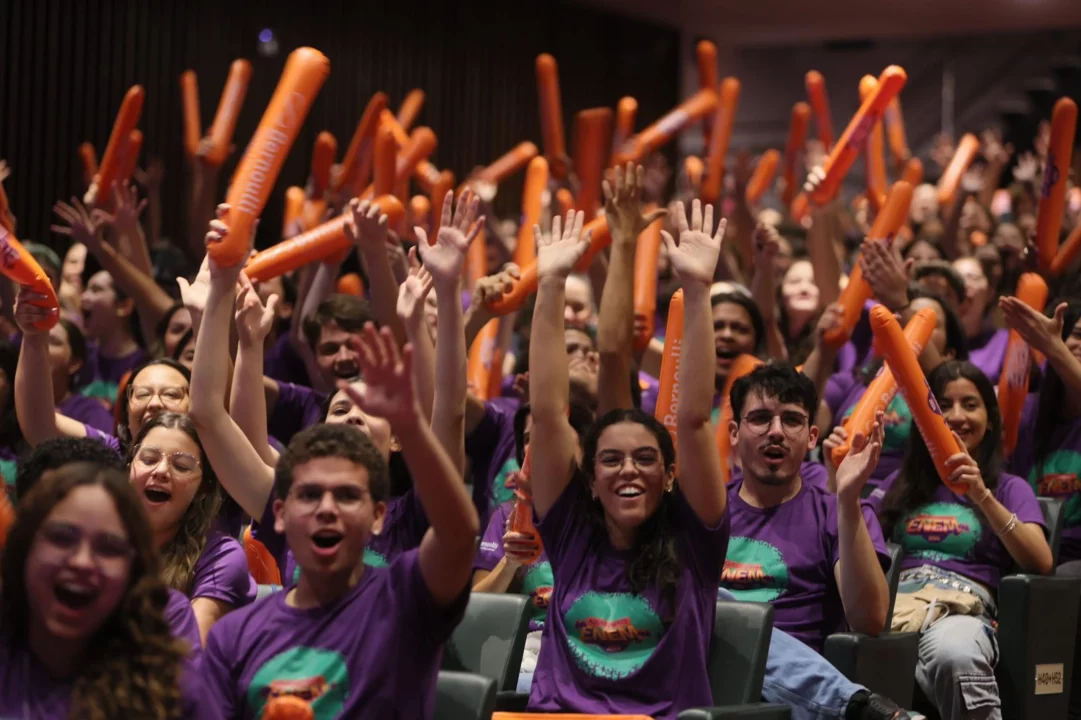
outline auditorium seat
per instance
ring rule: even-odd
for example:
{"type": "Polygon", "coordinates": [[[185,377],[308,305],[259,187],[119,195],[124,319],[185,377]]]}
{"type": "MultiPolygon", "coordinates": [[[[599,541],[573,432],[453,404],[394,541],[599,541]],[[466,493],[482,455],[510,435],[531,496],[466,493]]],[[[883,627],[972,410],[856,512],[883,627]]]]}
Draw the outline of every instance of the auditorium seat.
{"type": "Polygon", "coordinates": [[[490,678],[470,673],[441,670],[438,675],[433,720],[490,720],[495,707],[496,683],[490,678]]]}

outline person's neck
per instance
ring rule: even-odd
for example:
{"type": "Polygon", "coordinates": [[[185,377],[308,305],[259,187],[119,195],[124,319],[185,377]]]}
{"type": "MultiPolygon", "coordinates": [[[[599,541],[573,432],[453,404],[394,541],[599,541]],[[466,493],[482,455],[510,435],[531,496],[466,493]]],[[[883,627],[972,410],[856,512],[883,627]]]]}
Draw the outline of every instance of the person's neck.
{"type": "Polygon", "coordinates": [[[764,483],[745,475],[739,489],[739,495],[748,505],[758,508],[770,508],[778,506],[794,498],[802,488],[802,480],[798,473],[791,481],[781,484],[770,484],[764,483]]]}
{"type": "Polygon", "coordinates": [[[634,545],[635,535],[635,531],[627,531],[620,528],[606,515],[605,520],[607,528],[609,540],[612,547],[617,550],[623,551],[632,549],[634,545]]]}
{"type": "Polygon", "coordinates": [[[133,352],[138,348],[137,344],[128,332],[123,327],[119,326],[110,332],[98,338],[98,346],[100,355],[109,358],[118,358],[123,357],[133,352]]]}
{"type": "Polygon", "coordinates": [[[40,664],[46,669],[50,676],[59,679],[70,678],[82,663],[88,641],[59,639],[49,633],[37,623],[31,622],[28,637],[29,650],[40,664]]]}
{"type": "Polygon", "coordinates": [[[337,573],[333,575],[327,576],[314,572],[307,572],[301,569],[300,577],[295,588],[286,595],[286,604],[297,609],[307,609],[330,606],[339,600],[355,587],[365,572],[365,565],[361,563],[351,573],[337,573]]]}

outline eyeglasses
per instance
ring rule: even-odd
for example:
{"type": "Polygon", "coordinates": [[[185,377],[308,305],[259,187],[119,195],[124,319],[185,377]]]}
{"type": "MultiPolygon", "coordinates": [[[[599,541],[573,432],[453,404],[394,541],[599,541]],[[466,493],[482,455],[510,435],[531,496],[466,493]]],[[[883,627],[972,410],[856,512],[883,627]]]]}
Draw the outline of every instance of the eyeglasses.
{"type": "Polygon", "coordinates": [[[295,504],[306,514],[314,513],[320,506],[326,494],[330,494],[334,503],[339,510],[350,512],[359,508],[370,494],[368,490],[354,486],[341,486],[328,489],[320,486],[308,485],[293,488],[290,492],[290,496],[295,504]]]}
{"type": "Polygon", "coordinates": [[[65,560],[69,559],[79,551],[85,540],[89,542],[90,552],[103,570],[108,569],[118,570],[135,555],[134,549],[126,538],[110,533],[101,533],[87,537],[79,527],[63,523],[50,523],[42,528],[41,535],[44,542],[65,560]]]}
{"type": "Polygon", "coordinates": [[[742,418],[743,424],[753,433],[757,435],[764,435],[772,428],[774,419],[779,417],[783,433],[787,436],[792,437],[808,427],[809,416],[803,413],[792,411],[785,411],[778,413],[763,409],[750,412],[742,418]]]}
{"type": "Polygon", "coordinates": [[[152,470],[159,466],[163,459],[167,460],[168,466],[175,477],[182,479],[194,477],[198,474],[201,463],[198,459],[188,453],[180,452],[167,453],[159,448],[147,445],[141,445],[136,448],[133,458],[134,464],[144,470],[152,470]]]}
{"type": "Polygon", "coordinates": [[[155,388],[147,386],[131,386],[128,390],[129,401],[132,406],[144,407],[150,403],[153,397],[157,396],[165,408],[176,409],[182,405],[188,393],[188,388],[178,386],[155,388]]]}
{"type": "Polygon", "coordinates": [[[603,451],[596,456],[598,461],[603,467],[622,469],[627,459],[630,459],[635,468],[641,471],[649,470],[657,467],[660,462],[660,456],[656,449],[647,447],[634,450],[628,454],[617,451],[603,451]]]}

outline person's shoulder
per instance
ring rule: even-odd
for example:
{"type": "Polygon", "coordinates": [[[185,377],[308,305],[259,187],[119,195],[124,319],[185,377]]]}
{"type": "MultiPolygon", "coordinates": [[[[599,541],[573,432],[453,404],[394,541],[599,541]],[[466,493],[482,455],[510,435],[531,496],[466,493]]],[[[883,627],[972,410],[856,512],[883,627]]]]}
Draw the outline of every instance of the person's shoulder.
{"type": "Polygon", "coordinates": [[[211,530],[208,534],[204,548],[194,567],[193,571],[197,573],[208,565],[219,566],[227,564],[238,564],[247,570],[247,559],[243,547],[239,541],[228,535],[216,530],[211,530]]]}
{"type": "Polygon", "coordinates": [[[999,475],[998,482],[996,488],[996,496],[1008,493],[1012,493],[1021,492],[1027,494],[1035,495],[1031,485],[1027,480],[1015,474],[1003,471],[999,475]]]}
{"type": "Polygon", "coordinates": [[[256,629],[265,627],[271,619],[280,613],[284,606],[284,597],[287,591],[278,591],[246,605],[233,609],[215,622],[209,633],[207,643],[208,647],[216,634],[227,644],[247,644],[251,642],[252,635],[246,633],[250,625],[256,629]]]}

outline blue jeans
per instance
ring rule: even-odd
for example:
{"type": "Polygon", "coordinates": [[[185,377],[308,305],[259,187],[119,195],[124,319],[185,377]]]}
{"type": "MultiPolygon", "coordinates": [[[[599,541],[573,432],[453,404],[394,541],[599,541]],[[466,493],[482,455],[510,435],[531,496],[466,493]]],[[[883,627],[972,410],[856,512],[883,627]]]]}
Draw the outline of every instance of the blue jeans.
{"type": "MultiPolygon", "coordinates": [[[[822,656],[799,640],[780,630],[774,629],[771,636],[762,694],[764,701],[790,706],[792,720],[818,720],[843,718],[848,704],[853,696],[866,688],[850,681],[822,656]]],[[[731,600],[736,599],[723,587],[719,592],[718,599],[731,600]]]]}

